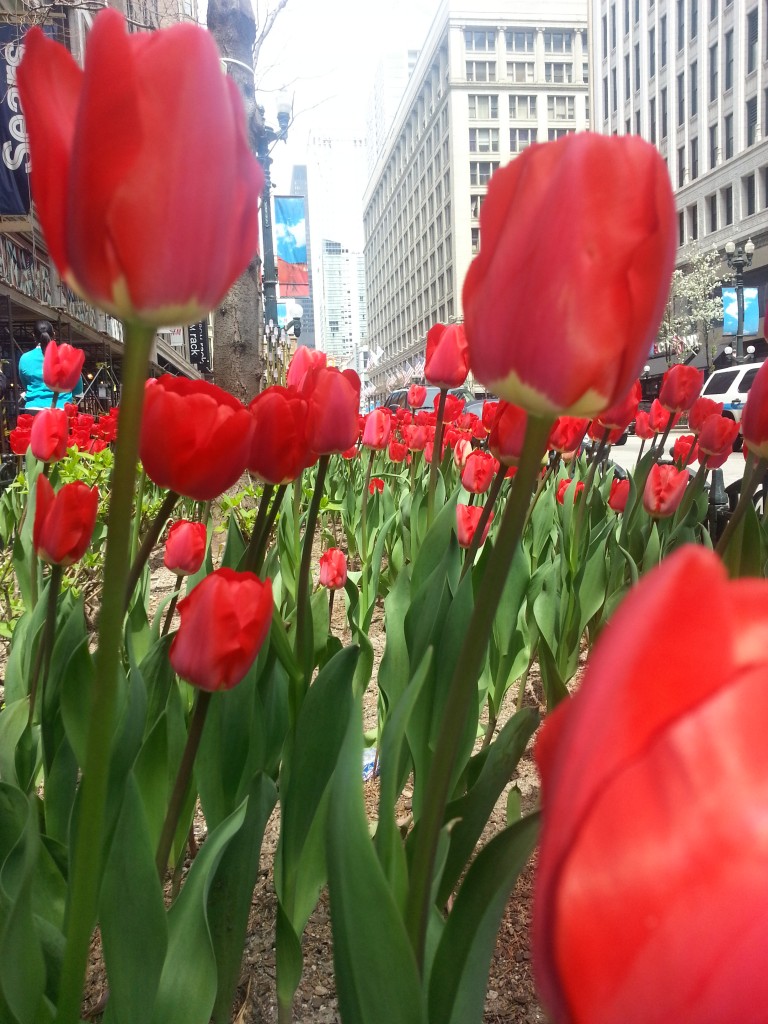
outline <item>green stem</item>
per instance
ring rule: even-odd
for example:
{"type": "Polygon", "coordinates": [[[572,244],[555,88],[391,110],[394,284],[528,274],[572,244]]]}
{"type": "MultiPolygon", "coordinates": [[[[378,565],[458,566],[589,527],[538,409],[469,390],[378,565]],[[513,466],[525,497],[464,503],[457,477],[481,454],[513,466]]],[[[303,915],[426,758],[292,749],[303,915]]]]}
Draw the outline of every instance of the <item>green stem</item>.
{"type": "Polygon", "coordinates": [[[268,517],[269,503],[274,491],[274,485],[267,483],[264,485],[257,515],[247,549],[241,563],[241,570],[253,572],[257,554],[268,517]]]}
{"type": "Polygon", "coordinates": [[[125,609],[127,610],[130,601],[143,569],[150,556],[169,517],[179,499],[179,494],[173,491],[168,491],[158,512],[142,540],[140,548],[133,561],[128,575],[125,592],[125,609]]]}
{"type": "Polygon", "coordinates": [[[257,574],[261,572],[270,537],[288,485],[284,484],[279,486],[272,501],[260,540],[254,554],[252,565],[247,566],[251,571],[257,574]]]}
{"type": "Polygon", "coordinates": [[[406,912],[406,924],[419,968],[423,971],[427,925],[429,917],[435,860],[447,802],[451,789],[456,759],[467,719],[477,698],[477,681],[498,605],[521,531],[546,448],[552,421],[529,416],[525,443],[519,466],[496,540],[492,557],[488,560],[473,612],[449,687],[434,755],[429,770],[423,805],[424,809],[414,847],[406,912]]]}
{"type": "Polygon", "coordinates": [[[375,454],[375,450],[371,448],[367,465],[362,495],[361,518],[361,548],[360,552],[361,574],[361,595],[363,616],[367,613],[368,605],[367,566],[367,508],[369,493],[369,488],[375,454]]]}
{"type": "Polygon", "coordinates": [[[312,626],[309,605],[309,583],[312,549],[316,523],[323,492],[324,482],[331,456],[325,454],[320,457],[315,485],[307,515],[297,589],[297,619],[296,648],[297,657],[304,674],[304,693],[308,687],[312,670],[313,648],[312,626]]]}
{"type": "Polygon", "coordinates": [[[427,507],[427,531],[431,527],[434,513],[434,501],[437,478],[442,457],[443,419],[447,393],[447,389],[441,387],[438,407],[434,441],[430,466],[427,507]]]}
{"type": "Polygon", "coordinates": [[[113,469],[98,646],[95,658],[95,687],[87,737],[80,796],[79,818],[73,859],[70,863],[70,898],[56,1024],[77,1024],[91,934],[96,921],[103,855],[103,830],[111,751],[115,727],[126,583],[129,567],[129,549],[141,419],[149,352],[154,333],[152,328],[128,324],[124,349],[122,398],[119,416],[119,437],[113,469]]]}
{"type": "Polygon", "coordinates": [[[139,548],[139,540],[143,511],[143,500],[146,483],[146,474],[142,466],[139,475],[135,503],[135,512],[132,525],[130,552],[130,560],[134,560],[139,548]]]}
{"type": "Polygon", "coordinates": [[[63,566],[54,563],[51,568],[46,616],[42,637],[36,655],[30,686],[28,725],[32,725],[37,696],[38,686],[40,690],[41,712],[41,720],[43,716],[42,706],[45,685],[50,665],[52,651],[55,637],[57,606],[63,572],[63,566]]]}
{"type": "Polygon", "coordinates": [[[576,510],[576,516],[572,551],[578,554],[582,540],[586,510],[596,471],[606,449],[610,435],[610,429],[605,429],[604,433],[593,453],[593,457],[588,470],[584,490],[578,502],[578,506],[576,510]]]}
{"type": "Polygon", "coordinates": [[[165,873],[173,841],[187,796],[195,758],[199,747],[212,693],[206,690],[198,690],[186,743],[169,803],[156,855],[156,867],[161,881],[165,873]]]}
{"type": "Polygon", "coordinates": [[[726,551],[736,529],[744,515],[747,505],[751,503],[754,492],[763,475],[768,467],[768,460],[756,457],[750,453],[742,482],[742,486],[738,502],[715,549],[716,553],[722,558],[726,551]]]}
{"type": "Polygon", "coordinates": [[[177,573],[175,591],[169,604],[161,634],[164,637],[169,631],[179,597],[183,576],[177,573]]]}
{"type": "Polygon", "coordinates": [[[636,460],[634,469],[636,469],[642,457],[646,441],[646,438],[641,439],[641,443],[636,460]]]}

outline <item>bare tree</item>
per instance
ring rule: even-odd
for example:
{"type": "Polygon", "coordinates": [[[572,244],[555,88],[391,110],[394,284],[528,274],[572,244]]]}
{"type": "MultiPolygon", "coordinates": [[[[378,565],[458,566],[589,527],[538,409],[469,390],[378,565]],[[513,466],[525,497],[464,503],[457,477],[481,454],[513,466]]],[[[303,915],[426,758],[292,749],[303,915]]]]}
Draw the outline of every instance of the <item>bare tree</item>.
{"type": "MultiPolygon", "coordinates": [[[[261,261],[256,255],[243,275],[233,286],[223,303],[214,313],[215,366],[214,372],[216,384],[246,403],[260,391],[264,368],[262,355],[263,313],[260,275],[261,261]]],[[[227,65],[227,71],[235,82],[243,98],[246,113],[249,143],[253,152],[257,154],[259,140],[264,130],[263,118],[255,97],[254,74],[256,60],[265,39],[288,0],[277,0],[265,10],[259,24],[251,0],[208,0],[207,24],[227,65]]],[[[217,253],[211,253],[211,259],[217,258],[217,253]]]]}

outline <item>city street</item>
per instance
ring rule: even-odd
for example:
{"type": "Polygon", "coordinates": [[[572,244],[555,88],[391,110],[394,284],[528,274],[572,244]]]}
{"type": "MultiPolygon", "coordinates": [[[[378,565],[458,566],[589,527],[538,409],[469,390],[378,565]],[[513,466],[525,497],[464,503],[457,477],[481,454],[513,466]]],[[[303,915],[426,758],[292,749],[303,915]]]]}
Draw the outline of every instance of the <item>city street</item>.
{"type": "MultiPolygon", "coordinates": [[[[624,445],[614,446],[611,450],[610,458],[625,469],[630,470],[634,468],[640,450],[641,442],[635,435],[630,435],[624,445]]],[[[745,461],[742,452],[735,452],[730,455],[727,461],[723,466],[724,482],[725,487],[743,476],[745,461]]],[[[674,442],[675,438],[679,433],[671,432],[666,448],[668,454],[674,442]]],[[[644,451],[648,450],[649,442],[647,442],[644,451]]],[[[694,463],[694,469],[698,467],[698,463],[694,463]]]]}

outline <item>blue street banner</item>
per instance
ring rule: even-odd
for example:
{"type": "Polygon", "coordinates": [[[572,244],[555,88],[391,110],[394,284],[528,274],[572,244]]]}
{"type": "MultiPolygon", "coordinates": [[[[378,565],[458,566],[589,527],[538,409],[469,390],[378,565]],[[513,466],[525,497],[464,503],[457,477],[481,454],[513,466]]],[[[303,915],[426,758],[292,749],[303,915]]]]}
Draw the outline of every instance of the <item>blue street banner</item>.
{"type": "Polygon", "coordinates": [[[0,70],[6,85],[0,99],[0,215],[24,215],[30,212],[29,167],[29,154],[24,119],[20,106],[16,74],[23,52],[22,39],[26,26],[10,24],[0,24],[0,52],[4,66],[0,70]]]}
{"type": "MultiPolygon", "coordinates": [[[[743,287],[744,305],[743,336],[758,335],[759,322],[758,289],[754,287],[743,287]]],[[[738,332],[738,313],[737,290],[731,287],[724,287],[722,291],[723,305],[723,335],[735,336],[738,332]]]]}
{"type": "Polygon", "coordinates": [[[305,200],[303,196],[276,196],[274,202],[276,208],[274,217],[279,287],[281,297],[309,297],[309,280],[306,235],[306,215],[305,200]]]}

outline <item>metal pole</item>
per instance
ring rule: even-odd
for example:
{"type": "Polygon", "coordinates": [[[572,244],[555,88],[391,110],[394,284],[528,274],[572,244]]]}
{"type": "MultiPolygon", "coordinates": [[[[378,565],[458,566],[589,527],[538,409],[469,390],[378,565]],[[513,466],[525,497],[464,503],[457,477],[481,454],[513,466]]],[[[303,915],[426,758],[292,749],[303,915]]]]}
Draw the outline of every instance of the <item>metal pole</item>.
{"type": "Polygon", "coordinates": [[[263,272],[264,316],[267,325],[271,321],[277,324],[277,269],[275,263],[273,231],[271,212],[271,179],[270,168],[272,163],[268,150],[268,140],[265,133],[261,138],[259,145],[259,159],[264,170],[265,178],[262,196],[263,272]]]}
{"type": "Polygon", "coordinates": [[[744,286],[743,281],[744,259],[737,256],[734,263],[736,278],[737,318],[736,351],[736,362],[742,361],[743,353],[744,311],[744,286]]]}

